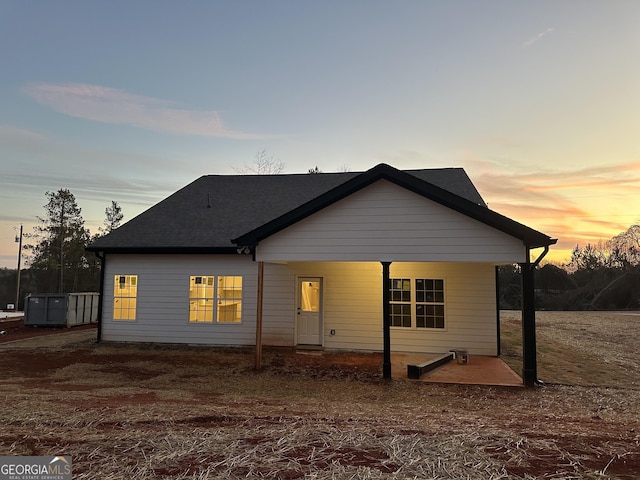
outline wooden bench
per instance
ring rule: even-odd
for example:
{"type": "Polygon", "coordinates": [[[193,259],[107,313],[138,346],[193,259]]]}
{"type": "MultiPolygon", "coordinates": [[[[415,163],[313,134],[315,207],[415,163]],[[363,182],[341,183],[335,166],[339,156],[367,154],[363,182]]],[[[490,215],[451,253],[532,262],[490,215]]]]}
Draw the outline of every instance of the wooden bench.
{"type": "Polygon", "coordinates": [[[416,365],[407,365],[407,374],[408,378],[413,379],[420,379],[422,375],[439,367],[447,363],[455,358],[455,352],[450,352],[440,356],[423,363],[416,365]]]}

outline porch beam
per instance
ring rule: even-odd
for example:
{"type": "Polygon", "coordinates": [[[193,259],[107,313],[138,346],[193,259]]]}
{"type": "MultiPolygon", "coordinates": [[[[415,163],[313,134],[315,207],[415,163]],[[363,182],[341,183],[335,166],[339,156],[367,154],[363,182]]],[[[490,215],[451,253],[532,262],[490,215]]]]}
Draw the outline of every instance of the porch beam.
{"type": "Polygon", "coordinates": [[[522,316],[523,360],[523,379],[525,386],[531,387],[535,386],[538,380],[537,375],[536,331],[535,316],[535,301],[534,276],[535,266],[528,262],[520,264],[521,269],[522,291],[522,316]]]}
{"type": "Polygon", "coordinates": [[[383,316],[383,378],[388,379],[392,379],[391,368],[391,356],[390,333],[391,320],[390,303],[390,292],[389,288],[390,282],[390,268],[391,262],[381,262],[383,268],[382,283],[382,300],[383,304],[382,308],[383,316]]]}
{"type": "Polygon", "coordinates": [[[260,371],[262,364],[262,337],[263,303],[264,262],[260,261],[258,264],[258,279],[256,323],[255,357],[255,369],[260,371]]]}

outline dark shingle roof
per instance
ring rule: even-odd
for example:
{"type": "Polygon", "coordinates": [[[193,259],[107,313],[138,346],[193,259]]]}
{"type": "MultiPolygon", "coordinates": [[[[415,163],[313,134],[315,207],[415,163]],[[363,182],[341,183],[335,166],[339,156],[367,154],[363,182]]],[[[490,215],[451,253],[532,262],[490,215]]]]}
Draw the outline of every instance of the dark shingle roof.
{"type": "Polygon", "coordinates": [[[463,169],[455,168],[400,171],[386,165],[379,165],[366,172],[277,175],[209,175],[201,177],[139,215],[104,237],[97,239],[88,249],[93,251],[132,252],[167,252],[174,251],[197,252],[219,252],[235,250],[236,246],[231,240],[245,237],[250,233],[286,224],[277,222],[280,217],[296,222],[296,215],[304,215],[319,197],[327,204],[339,198],[334,195],[349,195],[348,187],[360,188],[358,184],[371,179],[381,172],[387,178],[410,179],[410,188],[436,192],[435,201],[447,195],[465,205],[489,212],[483,200],[463,169]]]}

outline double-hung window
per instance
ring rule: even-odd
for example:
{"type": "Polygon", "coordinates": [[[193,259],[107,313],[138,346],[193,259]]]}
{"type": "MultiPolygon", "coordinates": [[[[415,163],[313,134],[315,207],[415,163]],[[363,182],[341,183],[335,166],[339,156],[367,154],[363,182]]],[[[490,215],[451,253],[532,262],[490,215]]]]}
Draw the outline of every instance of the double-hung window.
{"type": "Polygon", "coordinates": [[[241,321],[242,307],[242,276],[219,276],[217,284],[217,323],[238,323],[241,321]]]}
{"type": "Polygon", "coordinates": [[[415,291],[416,301],[415,305],[416,317],[416,328],[444,328],[444,305],[444,280],[440,279],[415,279],[415,291]]]}
{"type": "Polygon", "coordinates": [[[405,278],[399,279],[390,279],[390,298],[391,326],[402,327],[411,327],[411,279],[405,278]]]}
{"type": "Polygon", "coordinates": [[[113,320],[136,320],[137,293],[137,275],[114,275],[113,320]]]}
{"type": "Polygon", "coordinates": [[[189,322],[220,323],[240,323],[242,316],[242,276],[215,276],[190,276],[189,295],[189,322]]]}
{"type": "Polygon", "coordinates": [[[214,276],[190,276],[189,297],[189,322],[213,322],[213,315],[215,298],[214,295],[214,276]]]}
{"type": "Polygon", "coordinates": [[[439,329],[445,329],[445,288],[443,279],[425,278],[392,278],[390,282],[390,302],[391,326],[422,329],[422,328],[439,329]]]}

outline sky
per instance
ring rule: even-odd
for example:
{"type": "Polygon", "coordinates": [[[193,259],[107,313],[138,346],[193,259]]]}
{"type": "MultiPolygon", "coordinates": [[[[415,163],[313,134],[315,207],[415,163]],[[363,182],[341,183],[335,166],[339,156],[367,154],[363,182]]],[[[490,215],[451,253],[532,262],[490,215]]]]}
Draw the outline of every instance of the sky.
{"type": "Polygon", "coordinates": [[[559,240],[546,259],[559,263],[568,262],[573,247],[607,240],[640,220],[640,1],[572,1],[451,0],[445,1],[307,0],[170,1],[0,0],[0,267],[17,268],[19,225],[30,234],[47,201],[45,192],[68,188],[75,196],[87,227],[96,234],[112,201],[119,202],[126,222],[203,174],[232,174],[251,166],[260,150],[284,164],[283,173],[304,173],[317,166],[322,172],[363,171],[383,162],[400,169],[464,167],[490,208],[559,240]]]}

